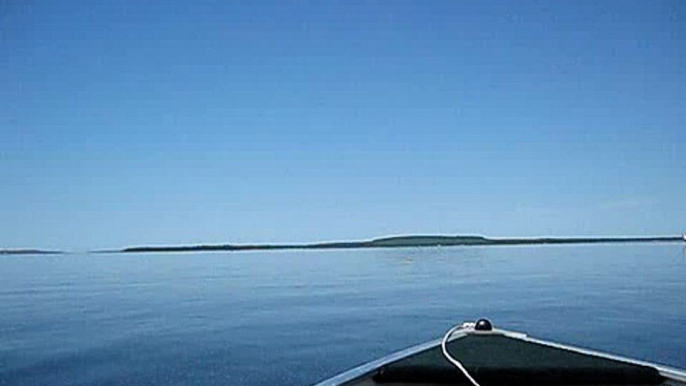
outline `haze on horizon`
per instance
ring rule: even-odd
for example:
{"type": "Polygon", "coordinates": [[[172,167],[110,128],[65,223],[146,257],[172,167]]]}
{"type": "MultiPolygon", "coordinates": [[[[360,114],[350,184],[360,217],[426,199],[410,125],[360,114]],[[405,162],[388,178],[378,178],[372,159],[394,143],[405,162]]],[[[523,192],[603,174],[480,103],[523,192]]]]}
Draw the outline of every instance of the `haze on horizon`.
{"type": "Polygon", "coordinates": [[[168,245],[210,243],[269,243],[356,240],[396,234],[480,234],[493,237],[640,235],[678,234],[686,230],[686,3],[679,1],[555,1],[431,2],[418,1],[282,2],[167,1],[151,4],[128,0],[106,3],[79,1],[3,2],[0,12],[0,248],[103,249],[137,245],[168,245]]]}

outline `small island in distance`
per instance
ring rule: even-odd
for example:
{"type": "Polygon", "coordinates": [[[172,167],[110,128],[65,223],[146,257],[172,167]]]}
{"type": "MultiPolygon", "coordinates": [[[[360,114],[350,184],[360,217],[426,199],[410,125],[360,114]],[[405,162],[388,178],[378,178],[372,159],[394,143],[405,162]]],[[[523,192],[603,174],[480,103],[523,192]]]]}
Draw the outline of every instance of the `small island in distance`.
{"type": "Polygon", "coordinates": [[[678,236],[626,237],[576,237],[559,238],[555,237],[533,238],[488,238],[483,236],[463,235],[454,236],[436,235],[409,235],[407,236],[396,236],[379,238],[366,241],[353,241],[327,242],[304,244],[234,244],[174,246],[147,246],[131,247],[112,252],[132,253],[151,252],[188,252],[211,251],[248,251],[302,249],[338,249],[424,247],[509,245],[567,244],[614,243],[667,242],[686,241],[686,235],[678,236]]]}
{"type": "Polygon", "coordinates": [[[63,252],[61,251],[42,250],[36,249],[0,249],[0,255],[25,255],[48,254],[63,254],[63,252]]]}

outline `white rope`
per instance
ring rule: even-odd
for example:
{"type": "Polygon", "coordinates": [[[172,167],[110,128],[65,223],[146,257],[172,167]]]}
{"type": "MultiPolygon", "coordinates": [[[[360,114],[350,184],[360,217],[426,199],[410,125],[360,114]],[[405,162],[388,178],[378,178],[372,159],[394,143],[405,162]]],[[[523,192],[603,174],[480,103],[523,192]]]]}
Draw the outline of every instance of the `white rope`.
{"type": "Polygon", "coordinates": [[[450,337],[456,332],[464,328],[464,325],[456,325],[447,332],[444,337],[441,343],[442,350],[443,354],[449,362],[450,362],[460,370],[472,384],[474,386],[480,386],[478,382],[471,376],[465,368],[460,361],[451,356],[447,349],[447,343],[450,337]]]}

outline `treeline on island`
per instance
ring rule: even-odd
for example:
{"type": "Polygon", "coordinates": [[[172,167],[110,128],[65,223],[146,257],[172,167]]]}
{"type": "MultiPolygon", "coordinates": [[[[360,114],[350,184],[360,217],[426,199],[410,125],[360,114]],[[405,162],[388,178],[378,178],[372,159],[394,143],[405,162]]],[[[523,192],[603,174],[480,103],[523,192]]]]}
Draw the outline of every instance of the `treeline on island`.
{"type": "MultiPolygon", "coordinates": [[[[555,237],[533,238],[491,238],[475,235],[459,235],[455,236],[435,235],[409,235],[386,237],[363,241],[349,241],[294,244],[213,244],[169,246],[140,246],[114,250],[91,251],[91,253],[133,253],[156,252],[191,252],[214,251],[254,251],[312,249],[341,249],[374,248],[430,247],[453,246],[523,245],[552,244],[578,244],[613,243],[673,242],[686,241],[684,236],[617,237],[573,237],[561,238],[555,237]]],[[[29,249],[0,249],[0,255],[33,255],[64,254],[69,252],[51,250],[29,249]]]]}
{"type": "Polygon", "coordinates": [[[306,249],[339,249],[372,248],[422,247],[496,245],[519,245],[609,243],[654,242],[671,242],[684,240],[679,236],[639,237],[564,238],[487,238],[483,236],[396,236],[380,238],[366,241],[330,242],[303,244],[230,244],[208,245],[174,246],[143,246],[126,248],[118,252],[132,253],[137,252],[187,252],[210,251],[238,251],[271,250],[306,249]]]}
{"type": "Polygon", "coordinates": [[[42,250],[34,249],[0,249],[0,255],[25,255],[48,254],[62,254],[65,252],[59,251],[42,250]]]}

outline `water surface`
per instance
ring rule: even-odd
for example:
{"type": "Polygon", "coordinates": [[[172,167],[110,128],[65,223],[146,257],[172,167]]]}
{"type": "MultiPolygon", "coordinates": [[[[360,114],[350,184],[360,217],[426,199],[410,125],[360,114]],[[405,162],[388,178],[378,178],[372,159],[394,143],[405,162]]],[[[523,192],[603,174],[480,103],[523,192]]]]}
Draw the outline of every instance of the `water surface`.
{"type": "Polygon", "coordinates": [[[686,368],[686,255],[682,244],[660,244],[423,248],[356,250],[159,254],[108,254],[45,256],[10,256],[0,257],[0,385],[308,385],[348,368],[405,347],[438,337],[453,324],[487,315],[499,326],[526,332],[534,336],[686,368]]]}

